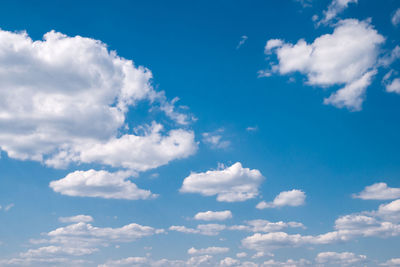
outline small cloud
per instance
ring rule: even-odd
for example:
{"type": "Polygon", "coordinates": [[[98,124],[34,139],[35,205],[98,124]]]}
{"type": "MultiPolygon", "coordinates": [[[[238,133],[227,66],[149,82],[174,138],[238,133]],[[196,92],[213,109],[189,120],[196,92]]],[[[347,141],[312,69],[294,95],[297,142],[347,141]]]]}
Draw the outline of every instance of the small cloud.
{"type": "Polygon", "coordinates": [[[293,190],[281,192],[272,202],[267,202],[263,201],[258,204],[257,204],[256,208],[258,209],[275,208],[286,206],[292,206],[292,207],[304,205],[305,201],[306,195],[303,191],[295,189],[293,189],[293,190]]]}
{"type": "Polygon", "coordinates": [[[396,26],[400,24],[400,8],[398,8],[392,17],[391,21],[394,26],[396,26]]]}
{"type": "Polygon", "coordinates": [[[204,143],[210,146],[215,149],[224,149],[230,146],[230,141],[224,140],[222,135],[224,131],[223,129],[219,129],[213,132],[206,132],[202,134],[203,138],[203,143],[204,143]]]}
{"type": "Polygon", "coordinates": [[[243,35],[242,37],[241,35],[241,39],[238,44],[236,48],[237,49],[238,49],[247,41],[248,37],[246,35],[243,35]]]}
{"type": "Polygon", "coordinates": [[[6,213],[8,211],[15,206],[13,203],[10,204],[3,207],[0,205],[0,210],[2,210],[3,209],[6,213]]]}
{"type": "Polygon", "coordinates": [[[254,132],[258,131],[258,126],[250,126],[246,128],[246,131],[250,132],[254,132]]]}

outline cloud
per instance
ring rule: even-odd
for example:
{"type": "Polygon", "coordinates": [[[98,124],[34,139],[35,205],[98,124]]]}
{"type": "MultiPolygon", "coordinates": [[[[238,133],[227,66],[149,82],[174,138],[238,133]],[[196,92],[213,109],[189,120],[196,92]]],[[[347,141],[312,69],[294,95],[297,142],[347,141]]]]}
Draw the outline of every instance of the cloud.
{"type": "Polygon", "coordinates": [[[228,266],[236,266],[241,263],[240,262],[240,261],[236,259],[230,258],[232,257],[227,257],[223,259],[222,259],[219,264],[219,266],[223,267],[228,266]]]}
{"type": "Polygon", "coordinates": [[[156,92],[153,88],[151,71],[141,66],[137,67],[132,61],[119,57],[115,51],[109,51],[106,44],[94,39],[77,36],[72,37],[53,31],[46,33],[41,41],[33,41],[26,32],[11,32],[0,30],[0,74],[0,148],[14,159],[39,161],[51,167],[62,168],[71,163],[97,163],[134,169],[141,171],[167,164],[171,160],[187,157],[195,152],[196,148],[192,132],[182,129],[172,130],[165,135],[161,135],[162,126],[156,124],[143,136],[130,134],[125,114],[140,101],[147,101],[153,107],[159,107],[168,116],[182,124],[187,121],[178,115],[166,98],[164,92],[156,92]]]}
{"type": "Polygon", "coordinates": [[[47,246],[43,246],[38,248],[30,249],[26,252],[20,253],[18,257],[0,262],[9,265],[25,265],[43,263],[60,264],[68,266],[79,266],[82,264],[87,266],[87,262],[80,260],[76,260],[70,257],[88,255],[98,251],[100,247],[104,247],[108,246],[112,243],[128,242],[132,242],[140,238],[157,234],[163,233],[164,230],[132,223],[119,228],[106,228],[96,227],[84,222],[80,222],[63,227],[61,227],[47,233],[43,233],[44,238],[38,240],[32,239],[31,243],[36,245],[41,244],[50,244],[47,246]]]}
{"type": "Polygon", "coordinates": [[[148,191],[138,188],[137,185],[126,179],[132,175],[132,172],[123,171],[112,173],[103,170],[97,171],[92,169],[87,171],[76,171],[69,174],[62,179],[50,182],[50,187],[56,192],[69,196],[92,197],[97,197],[109,199],[125,199],[132,200],[153,198],[157,196],[148,191]]]}
{"type": "Polygon", "coordinates": [[[257,126],[251,127],[253,126],[250,126],[246,128],[246,131],[250,132],[254,132],[258,131],[258,127],[257,126]]]}
{"type": "Polygon", "coordinates": [[[228,202],[234,202],[243,201],[254,198],[259,194],[258,189],[264,178],[260,172],[261,171],[255,169],[251,170],[248,168],[243,168],[239,161],[231,166],[223,169],[204,172],[205,173],[192,173],[184,179],[180,192],[185,193],[198,193],[205,196],[210,196],[217,195],[217,201],[228,202]]]}
{"type": "Polygon", "coordinates": [[[188,254],[194,255],[209,254],[221,254],[229,252],[229,248],[225,247],[210,247],[201,249],[197,249],[193,247],[188,250],[188,254]]]}
{"type": "Polygon", "coordinates": [[[217,131],[213,132],[207,132],[202,134],[203,139],[202,139],[204,143],[210,146],[215,149],[224,149],[230,146],[230,142],[226,140],[223,140],[223,136],[221,134],[225,131],[222,129],[218,129],[217,131]]]}
{"type": "Polygon", "coordinates": [[[256,208],[258,209],[275,208],[286,206],[290,206],[292,207],[304,205],[305,203],[306,194],[302,191],[301,190],[293,189],[293,190],[281,192],[272,202],[267,202],[263,201],[257,204],[256,208]]]}
{"type": "Polygon", "coordinates": [[[63,223],[71,223],[84,222],[86,223],[91,222],[93,221],[93,217],[88,215],[75,215],[77,216],[65,217],[59,217],[59,221],[63,223]]]}
{"type": "Polygon", "coordinates": [[[226,225],[216,224],[199,224],[195,229],[193,228],[188,228],[184,226],[178,226],[172,225],[174,226],[169,227],[169,230],[184,233],[199,234],[211,236],[215,236],[219,234],[222,230],[226,229],[226,225]]]}
{"type": "Polygon", "coordinates": [[[398,8],[393,15],[391,19],[392,24],[395,26],[399,25],[400,23],[400,8],[398,8]]]}
{"type": "Polygon", "coordinates": [[[346,19],[338,22],[332,34],[326,34],[317,38],[310,44],[301,38],[296,44],[286,43],[278,39],[269,40],[266,45],[265,50],[267,55],[275,52],[278,62],[272,65],[271,69],[265,72],[278,73],[282,75],[299,72],[307,76],[307,84],[321,87],[340,86],[345,85],[343,87],[324,100],[324,104],[330,104],[340,108],[344,107],[354,111],[361,110],[363,101],[365,97],[366,88],[369,86],[378,66],[377,61],[380,50],[380,46],[386,39],[372,27],[369,21],[359,21],[355,19],[346,19]]]}
{"type": "Polygon", "coordinates": [[[256,220],[251,220],[246,222],[246,225],[236,225],[229,227],[229,229],[234,230],[241,230],[255,232],[274,232],[279,231],[285,228],[303,228],[304,230],[305,226],[301,223],[295,222],[285,222],[281,221],[277,222],[271,222],[267,220],[258,219],[256,220]]]}
{"type": "Polygon", "coordinates": [[[400,266],[400,258],[393,258],[389,260],[382,264],[379,265],[386,266],[400,266]]]}
{"type": "Polygon", "coordinates": [[[201,212],[197,213],[194,217],[194,219],[199,220],[203,220],[207,221],[216,220],[220,221],[230,219],[232,218],[232,214],[231,211],[227,210],[223,211],[211,211],[201,212]]]}
{"type": "Polygon", "coordinates": [[[288,267],[307,266],[311,265],[311,262],[305,259],[301,259],[297,260],[289,259],[288,260],[283,262],[281,261],[275,261],[274,259],[270,259],[272,260],[264,261],[261,265],[261,267],[278,266],[288,267]]]}
{"type": "Polygon", "coordinates": [[[0,210],[2,210],[3,209],[6,213],[8,211],[15,206],[14,203],[10,203],[12,204],[9,204],[3,207],[0,205],[0,210]]]}
{"type": "Polygon", "coordinates": [[[365,187],[365,189],[361,192],[352,196],[355,198],[359,198],[365,200],[386,200],[400,198],[400,188],[392,188],[388,187],[386,183],[375,183],[375,184],[365,187]]]}
{"type": "Polygon", "coordinates": [[[321,21],[321,23],[326,23],[332,20],[333,19],[340,13],[347,8],[350,3],[355,3],[356,5],[358,1],[356,0],[332,0],[327,10],[322,13],[324,13],[324,17],[321,21]]]}
{"type": "Polygon", "coordinates": [[[241,36],[241,38],[236,48],[237,49],[238,49],[247,41],[248,37],[246,35],[242,35],[244,36],[241,36]]]}
{"type": "Polygon", "coordinates": [[[334,252],[322,252],[317,255],[317,256],[315,260],[318,264],[331,264],[337,266],[350,266],[348,265],[354,266],[359,263],[365,262],[367,257],[364,255],[357,255],[353,253],[349,252],[344,252],[340,253],[334,252]]]}
{"type": "Polygon", "coordinates": [[[399,94],[400,94],[400,78],[397,78],[393,79],[390,83],[386,85],[386,91],[389,92],[393,92],[399,94]]]}

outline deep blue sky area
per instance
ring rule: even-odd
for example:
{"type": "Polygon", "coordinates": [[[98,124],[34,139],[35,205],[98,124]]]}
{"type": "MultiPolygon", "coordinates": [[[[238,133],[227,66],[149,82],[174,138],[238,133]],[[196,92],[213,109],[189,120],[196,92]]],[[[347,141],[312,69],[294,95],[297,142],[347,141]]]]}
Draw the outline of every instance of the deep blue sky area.
{"type": "Polygon", "coordinates": [[[0,2],[0,253],[0,266],[254,266],[357,266],[400,266],[400,137],[400,38],[400,1],[346,0],[158,1],[6,1],[0,2]],[[111,105],[124,97],[121,83],[141,93],[149,85],[152,93],[163,92],[166,97],[132,96],[126,111],[111,105]],[[127,71],[118,64],[134,61],[136,82],[123,80],[127,71]],[[264,230],[250,228],[255,219],[264,225],[278,222],[287,226],[264,230]],[[344,88],[349,88],[342,100],[329,103],[323,101],[344,88]],[[57,42],[43,39],[49,31],[65,34],[57,42]],[[167,105],[187,119],[181,123],[164,109],[167,105]],[[60,150],[67,155],[60,160],[64,165],[53,165],[46,159],[56,159],[60,150]],[[159,136],[148,128],[153,122],[163,126],[159,136]],[[135,223],[150,229],[130,230],[122,227],[135,223]],[[313,77],[333,77],[327,83],[312,81],[313,77]],[[210,220],[198,219],[196,214],[209,211],[210,220]],[[135,195],[142,189],[157,195],[152,197],[135,195]],[[200,226],[221,228],[210,233],[202,231],[200,226]],[[169,137],[175,130],[181,134],[169,145],[169,137]],[[118,116],[110,111],[117,108],[124,121],[118,125],[118,116]],[[367,188],[378,183],[386,184],[373,192],[367,188]],[[143,67],[152,72],[152,78],[142,76],[143,67]],[[218,212],[229,211],[230,216],[218,219],[218,212]],[[287,227],[288,221],[301,223],[302,227],[287,227]],[[67,84],[79,75],[73,91],[67,84]],[[279,39],[280,43],[268,50],[267,45],[279,39]],[[302,39],[309,50],[300,50],[302,39]],[[369,81],[361,80],[369,73],[373,73],[369,81]],[[229,200],[221,200],[221,195],[229,193],[229,200]],[[241,165],[237,172],[233,168],[238,161],[241,165]],[[83,214],[91,219],[74,218],[83,214]],[[248,228],[234,230],[238,224],[248,228]],[[263,200],[267,208],[259,208],[263,200]],[[330,239],[323,234],[336,236],[330,239]]]}

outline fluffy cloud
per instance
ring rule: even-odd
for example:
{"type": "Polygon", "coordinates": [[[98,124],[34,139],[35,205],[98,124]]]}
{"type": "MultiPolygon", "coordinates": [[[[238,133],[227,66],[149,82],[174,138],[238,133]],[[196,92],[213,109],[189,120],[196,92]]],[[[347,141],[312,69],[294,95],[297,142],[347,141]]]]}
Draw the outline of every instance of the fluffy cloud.
{"type": "Polygon", "coordinates": [[[226,225],[216,224],[201,224],[194,228],[190,228],[183,226],[173,226],[169,227],[169,230],[174,231],[185,233],[198,234],[206,235],[211,236],[215,236],[219,234],[222,230],[226,229],[226,225]]]}
{"type": "Polygon", "coordinates": [[[236,259],[234,259],[230,257],[225,257],[227,258],[222,259],[219,264],[219,266],[223,267],[232,266],[238,266],[236,265],[240,264],[240,261],[236,259]]]}
{"type": "Polygon", "coordinates": [[[366,200],[386,200],[400,198],[400,188],[394,188],[388,187],[386,183],[375,183],[375,184],[365,187],[365,188],[362,192],[353,195],[354,198],[358,198],[366,200]]]}
{"type": "Polygon", "coordinates": [[[229,229],[234,230],[242,230],[254,232],[274,232],[279,231],[285,228],[305,228],[303,224],[302,223],[294,222],[285,222],[281,221],[277,222],[271,222],[267,220],[257,219],[259,220],[251,220],[246,222],[246,225],[236,225],[229,227],[229,229]]]}
{"type": "Polygon", "coordinates": [[[270,267],[275,266],[292,267],[303,266],[307,266],[311,265],[311,262],[307,260],[303,259],[295,260],[291,259],[287,259],[289,260],[283,262],[279,261],[276,261],[272,259],[267,261],[266,261],[261,264],[261,267],[270,267]]]}
{"type": "Polygon", "coordinates": [[[277,55],[278,65],[273,65],[271,71],[280,73],[282,75],[295,72],[299,72],[306,75],[308,79],[307,84],[323,87],[327,87],[337,85],[344,85],[344,87],[335,92],[329,97],[324,100],[324,104],[331,104],[339,108],[345,107],[351,110],[360,110],[364,98],[365,92],[376,72],[377,62],[380,45],[385,41],[384,37],[375,30],[368,21],[360,21],[353,19],[338,21],[332,34],[326,34],[316,38],[310,45],[302,39],[295,44],[286,43],[281,40],[273,39],[268,41],[265,48],[266,55],[274,52],[277,55]]]}
{"type": "Polygon", "coordinates": [[[88,222],[92,222],[93,220],[92,216],[86,215],[75,215],[77,216],[65,217],[60,217],[59,220],[60,222],[65,223],[72,223],[83,222],[87,223],[88,222]]]}
{"type": "Polygon", "coordinates": [[[50,182],[50,187],[56,192],[70,196],[93,197],[99,197],[109,199],[127,199],[131,200],[151,198],[157,196],[146,190],[140,189],[136,186],[137,185],[126,179],[132,175],[130,172],[122,171],[114,173],[111,173],[107,171],[102,171],[89,170],[87,171],[76,171],[69,174],[65,177],[59,180],[50,182]]]}
{"type": "Polygon", "coordinates": [[[350,3],[357,3],[357,0],[332,0],[327,10],[322,13],[324,13],[324,17],[321,22],[324,23],[326,23],[330,21],[334,18],[345,9],[347,8],[350,3]]]}
{"type": "Polygon", "coordinates": [[[400,22],[400,8],[398,8],[393,15],[391,19],[392,24],[395,26],[397,26],[400,22]]]}
{"type": "Polygon", "coordinates": [[[263,201],[257,204],[256,209],[274,208],[286,206],[292,206],[292,207],[304,205],[305,201],[306,195],[303,191],[294,189],[293,190],[281,192],[272,202],[267,202],[263,201]]]}
{"type": "Polygon", "coordinates": [[[198,193],[205,196],[210,196],[217,195],[217,201],[232,202],[243,201],[254,198],[258,195],[258,190],[259,186],[264,179],[260,171],[255,169],[251,170],[248,168],[243,168],[241,163],[237,162],[231,166],[223,169],[210,171],[203,173],[192,173],[184,179],[180,192],[187,193],[198,193]]]}
{"type": "Polygon", "coordinates": [[[0,30],[0,115],[0,146],[11,158],[40,161],[51,167],[64,167],[70,163],[92,162],[141,170],[158,167],[174,159],[186,157],[194,152],[196,148],[193,137],[193,132],[184,130],[172,130],[166,135],[161,135],[161,125],[155,125],[142,136],[128,134],[126,116],[129,109],[135,106],[138,101],[146,100],[159,106],[168,116],[182,120],[165,97],[163,92],[156,92],[151,85],[152,73],[144,67],[136,67],[132,61],[119,57],[114,50],[110,52],[105,44],[97,40],[78,36],[71,37],[52,31],[45,34],[43,40],[34,41],[24,32],[17,33],[0,30]]]}
{"type": "Polygon", "coordinates": [[[197,254],[197,255],[202,254],[220,254],[229,252],[229,248],[225,247],[210,247],[201,249],[197,249],[193,247],[188,250],[188,254],[194,255],[197,254]]]}
{"type": "Polygon", "coordinates": [[[223,211],[211,211],[201,212],[197,213],[194,217],[194,219],[199,220],[203,220],[207,221],[218,220],[220,221],[232,218],[232,214],[231,211],[227,210],[223,211]]]}
{"type": "Polygon", "coordinates": [[[365,262],[367,256],[363,255],[357,255],[353,253],[347,252],[338,253],[336,252],[323,252],[318,254],[315,260],[318,264],[330,264],[336,266],[347,266],[352,265],[350,266],[355,266],[355,264],[365,262]]]}

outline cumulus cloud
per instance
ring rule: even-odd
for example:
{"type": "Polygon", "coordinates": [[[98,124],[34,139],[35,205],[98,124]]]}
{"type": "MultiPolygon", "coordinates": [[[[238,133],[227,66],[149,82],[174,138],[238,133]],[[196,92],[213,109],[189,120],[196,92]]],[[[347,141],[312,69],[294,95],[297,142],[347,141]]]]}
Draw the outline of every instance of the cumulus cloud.
{"type": "Polygon", "coordinates": [[[190,257],[187,261],[179,260],[174,260],[164,259],[156,260],[146,257],[130,257],[117,260],[110,260],[105,263],[97,266],[100,267],[117,267],[121,266],[138,267],[181,267],[204,266],[213,266],[210,263],[212,259],[212,255],[202,255],[198,256],[190,257]]]}
{"type": "Polygon", "coordinates": [[[398,8],[393,15],[391,19],[392,24],[395,26],[399,25],[400,23],[400,8],[398,8]]]}
{"type": "Polygon", "coordinates": [[[292,207],[304,205],[305,201],[306,195],[303,191],[295,189],[293,189],[293,190],[281,192],[272,202],[267,202],[263,201],[257,204],[256,208],[258,209],[275,208],[286,206],[290,206],[292,207]]]}
{"type": "Polygon", "coordinates": [[[242,167],[241,163],[237,162],[231,166],[217,170],[212,170],[202,173],[192,173],[184,179],[180,192],[187,193],[198,193],[205,196],[210,196],[217,195],[217,201],[228,202],[233,202],[244,201],[256,197],[259,193],[258,189],[264,178],[259,170],[246,168],[242,167]]]}
{"type": "Polygon", "coordinates": [[[93,221],[93,217],[88,215],[75,215],[77,216],[65,217],[59,217],[59,221],[63,223],[71,223],[84,222],[86,223],[91,222],[93,221]]]}
{"type": "Polygon", "coordinates": [[[198,220],[202,220],[209,221],[216,220],[220,221],[230,219],[232,218],[232,214],[231,211],[227,210],[223,211],[211,211],[201,212],[197,213],[194,217],[194,219],[198,220]]]}
{"type": "Polygon", "coordinates": [[[365,262],[367,257],[364,255],[357,255],[353,253],[349,252],[344,252],[340,253],[336,252],[322,252],[317,255],[317,256],[315,260],[318,264],[329,264],[337,266],[355,266],[355,265],[360,263],[365,262]]]}
{"type": "Polygon", "coordinates": [[[157,103],[165,113],[183,123],[183,119],[173,112],[171,102],[167,101],[163,92],[156,92],[151,85],[152,72],[144,67],[136,67],[132,61],[119,57],[115,51],[110,52],[105,44],[97,40],[78,36],[72,37],[53,31],[46,33],[43,40],[34,41],[24,32],[11,32],[0,30],[0,129],[0,148],[14,159],[39,161],[49,166],[60,168],[72,163],[99,163],[142,171],[163,165],[174,159],[187,157],[195,151],[196,147],[193,137],[193,132],[181,129],[172,130],[165,135],[161,134],[161,125],[155,125],[143,136],[132,135],[127,131],[126,113],[139,102],[145,100],[151,103],[157,103]]]}
{"type": "Polygon", "coordinates": [[[289,267],[306,266],[310,266],[311,264],[311,262],[305,259],[301,259],[297,260],[289,259],[285,261],[277,261],[273,259],[270,260],[266,261],[265,260],[261,266],[262,267],[276,266],[289,267]]]}
{"type": "Polygon", "coordinates": [[[353,195],[354,198],[358,198],[366,200],[386,200],[400,198],[400,188],[394,188],[388,187],[386,183],[376,183],[372,185],[365,187],[365,188],[362,192],[353,195]]]}
{"type": "Polygon", "coordinates": [[[324,100],[324,104],[330,104],[340,108],[344,107],[354,111],[360,110],[364,99],[366,89],[370,84],[373,77],[376,74],[377,62],[380,46],[385,40],[383,36],[378,33],[368,21],[359,21],[355,19],[346,19],[338,22],[332,34],[325,34],[315,39],[312,43],[308,44],[305,40],[301,39],[295,44],[286,43],[278,39],[273,39],[268,41],[265,48],[265,54],[275,53],[279,62],[272,66],[271,70],[267,70],[267,72],[278,73],[282,75],[297,72],[299,72],[307,76],[307,84],[320,87],[343,86],[343,87],[324,100]]]}
{"type": "Polygon", "coordinates": [[[241,263],[240,262],[240,261],[236,259],[229,257],[225,257],[227,258],[222,259],[219,264],[219,266],[223,267],[232,266],[236,266],[241,263]]]}
{"type": "Polygon", "coordinates": [[[126,199],[130,200],[145,199],[157,197],[149,191],[138,188],[135,184],[126,179],[132,175],[132,172],[123,171],[112,173],[103,170],[97,171],[92,169],[87,171],[76,171],[69,174],[62,179],[50,182],[50,187],[56,192],[70,196],[93,197],[97,197],[109,199],[126,199]]]}
{"type": "Polygon", "coordinates": [[[274,232],[279,231],[285,228],[303,228],[304,230],[305,226],[301,223],[295,222],[285,222],[281,221],[275,222],[271,222],[267,220],[257,219],[258,220],[254,220],[246,221],[246,225],[236,225],[229,227],[229,229],[234,230],[238,230],[256,232],[274,232]]]}
{"type": "Polygon", "coordinates": [[[393,92],[399,94],[400,94],[400,78],[397,78],[393,79],[390,83],[386,85],[386,91],[389,92],[393,92]]]}
{"type": "Polygon", "coordinates": [[[335,18],[338,14],[342,12],[347,8],[350,3],[355,3],[356,5],[358,1],[356,0],[332,0],[327,10],[322,13],[324,13],[324,17],[321,21],[321,23],[326,23],[330,21],[335,18]]]}
{"type": "Polygon", "coordinates": [[[200,224],[195,228],[189,228],[185,226],[178,226],[174,225],[168,228],[170,229],[168,230],[180,232],[182,233],[199,234],[211,236],[215,236],[219,234],[222,230],[226,229],[226,226],[221,224],[200,224]]]}
{"type": "Polygon", "coordinates": [[[197,249],[193,247],[188,250],[188,254],[194,255],[209,254],[221,254],[229,252],[229,248],[225,247],[210,247],[201,249],[197,249]]]}

